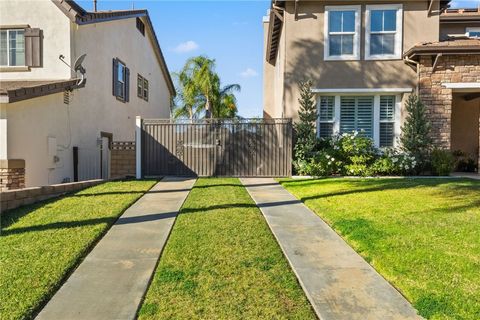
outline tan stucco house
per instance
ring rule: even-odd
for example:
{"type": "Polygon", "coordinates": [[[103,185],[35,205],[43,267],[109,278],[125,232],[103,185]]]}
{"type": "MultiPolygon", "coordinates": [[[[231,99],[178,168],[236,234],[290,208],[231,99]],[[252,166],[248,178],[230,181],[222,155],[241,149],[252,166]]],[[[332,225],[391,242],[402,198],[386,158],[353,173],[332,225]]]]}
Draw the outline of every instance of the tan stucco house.
{"type": "Polygon", "coordinates": [[[110,174],[110,149],[112,141],[133,141],[135,133],[135,116],[155,118],[169,118],[172,98],[175,94],[174,87],[147,10],[88,12],[73,1],[61,0],[24,1],[20,0],[2,0],[0,4],[0,169],[1,189],[44,185],[96,178],[108,178],[110,174]],[[77,58],[86,53],[82,66],[86,71],[82,82],[82,72],[74,72],[68,65],[73,66],[77,58]]]}
{"type": "Polygon", "coordinates": [[[319,115],[317,126],[318,136],[327,137],[333,134],[362,129],[380,147],[396,146],[402,123],[405,116],[404,103],[409,94],[417,92],[428,108],[428,115],[432,124],[435,143],[439,146],[461,151],[478,159],[480,134],[479,127],[480,117],[480,13],[477,9],[456,10],[448,9],[449,0],[369,1],[281,1],[273,0],[269,14],[264,19],[264,117],[297,117],[299,92],[297,82],[308,78],[314,81],[314,91],[317,95],[319,115]]]}

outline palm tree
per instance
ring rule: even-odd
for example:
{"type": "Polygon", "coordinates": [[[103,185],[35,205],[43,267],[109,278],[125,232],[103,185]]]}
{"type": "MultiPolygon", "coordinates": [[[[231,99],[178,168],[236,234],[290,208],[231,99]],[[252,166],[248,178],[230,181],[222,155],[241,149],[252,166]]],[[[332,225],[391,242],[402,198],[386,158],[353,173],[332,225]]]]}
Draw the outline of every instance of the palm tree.
{"type": "Polygon", "coordinates": [[[191,120],[200,115],[200,113],[204,113],[206,118],[211,118],[213,116],[219,118],[234,117],[238,111],[234,91],[239,91],[241,87],[237,84],[228,85],[222,88],[219,76],[215,71],[215,60],[203,56],[199,56],[188,59],[184,67],[177,76],[178,82],[178,91],[179,93],[174,114],[175,117],[184,117],[188,116],[191,120]]]}
{"type": "Polygon", "coordinates": [[[232,118],[236,117],[238,110],[237,105],[237,101],[235,96],[234,91],[240,91],[241,87],[237,84],[231,84],[233,85],[228,85],[222,88],[219,93],[218,102],[217,106],[214,109],[214,114],[213,114],[215,118],[232,118]]]}

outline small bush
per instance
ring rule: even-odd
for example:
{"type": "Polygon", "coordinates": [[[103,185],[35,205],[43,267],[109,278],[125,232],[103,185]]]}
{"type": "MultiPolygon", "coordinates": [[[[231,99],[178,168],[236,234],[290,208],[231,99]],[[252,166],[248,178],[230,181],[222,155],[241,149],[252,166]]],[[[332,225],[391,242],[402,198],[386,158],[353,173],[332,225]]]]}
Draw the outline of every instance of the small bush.
{"type": "Polygon", "coordinates": [[[449,150],[435,149],[431,152],[431,159],[432,173],[435,175],[444,176],[448,176],[453,171],[455,160],[453,154],[449,150]]]}
{"type": "Polygon", "coordinates": [[[452,152],[453,155],[455,159],[455,163],[454,167],[456,171],[463,172],[476,172],[477,170],[477,163],[474,157],[472,157],[464,152],[460,150],[457,150],[452,152]]]}
{"type": "Polygon", "coordinates": [[[417,161],[415,157],[409,154],[403,153],[396,149],[387,149],[382,155],[381,157],[376,160],[370,168],[369,175],[378,175],[382,176],[389,175],[409,175],[414,173],[417,165],[417,161]]]}

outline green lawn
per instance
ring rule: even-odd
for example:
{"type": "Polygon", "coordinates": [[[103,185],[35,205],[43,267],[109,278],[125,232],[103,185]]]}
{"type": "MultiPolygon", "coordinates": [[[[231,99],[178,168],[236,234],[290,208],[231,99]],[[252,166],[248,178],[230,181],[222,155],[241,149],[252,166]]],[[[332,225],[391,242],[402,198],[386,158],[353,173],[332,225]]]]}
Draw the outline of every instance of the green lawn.
{"type": "Polygon", "coordinates": [[[283,318],[298,319],[315,319],[314,314],[302,290],[261,214],[238,179],[205,179],[198,180],[181,210],[161,258],[144,303],[139,313],[139,319],[167,319],[171,318],[186,319],[279,319],[283,318]]]}
{"type": "Polygon", "coordinates": [[[127,181],[125,182],[111,182],[89,188],[77,193],[68,195],[59,199],[19,208],[2,215],[2,229],[0,241],[0,319],[28,319],[33,317],[38,310],[55,292],[69,273],[76,267],[89,250],[113,223],[120,214],[145,192],[153,186],[156,181],[127,181]]]}
{"type": "Polygon", "coordinates": [[[422,316],[431,319],[480,319],[480,181],[452,179],[324,179],[322,180],[281,180],[282,184],[334,228],[359,253],[410,300],[422,316]]]}

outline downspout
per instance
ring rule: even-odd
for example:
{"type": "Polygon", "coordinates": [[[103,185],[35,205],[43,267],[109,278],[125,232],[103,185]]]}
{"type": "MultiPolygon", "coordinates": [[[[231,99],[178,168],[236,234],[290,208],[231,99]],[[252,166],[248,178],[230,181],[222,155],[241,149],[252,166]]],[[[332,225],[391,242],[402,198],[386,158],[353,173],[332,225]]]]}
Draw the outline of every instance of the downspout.
{"type": "Polygon", "coordinates": [[[419,94],[419,90],[420,76],[420,67],[419,69],[420,62],[418,62],[409,58],[410,57],[405,56],[404,59],[407,63],[414,64],[415,66],[417,76],[417,80],[416,84],[415,93],[418,97],[419,94]]]}

